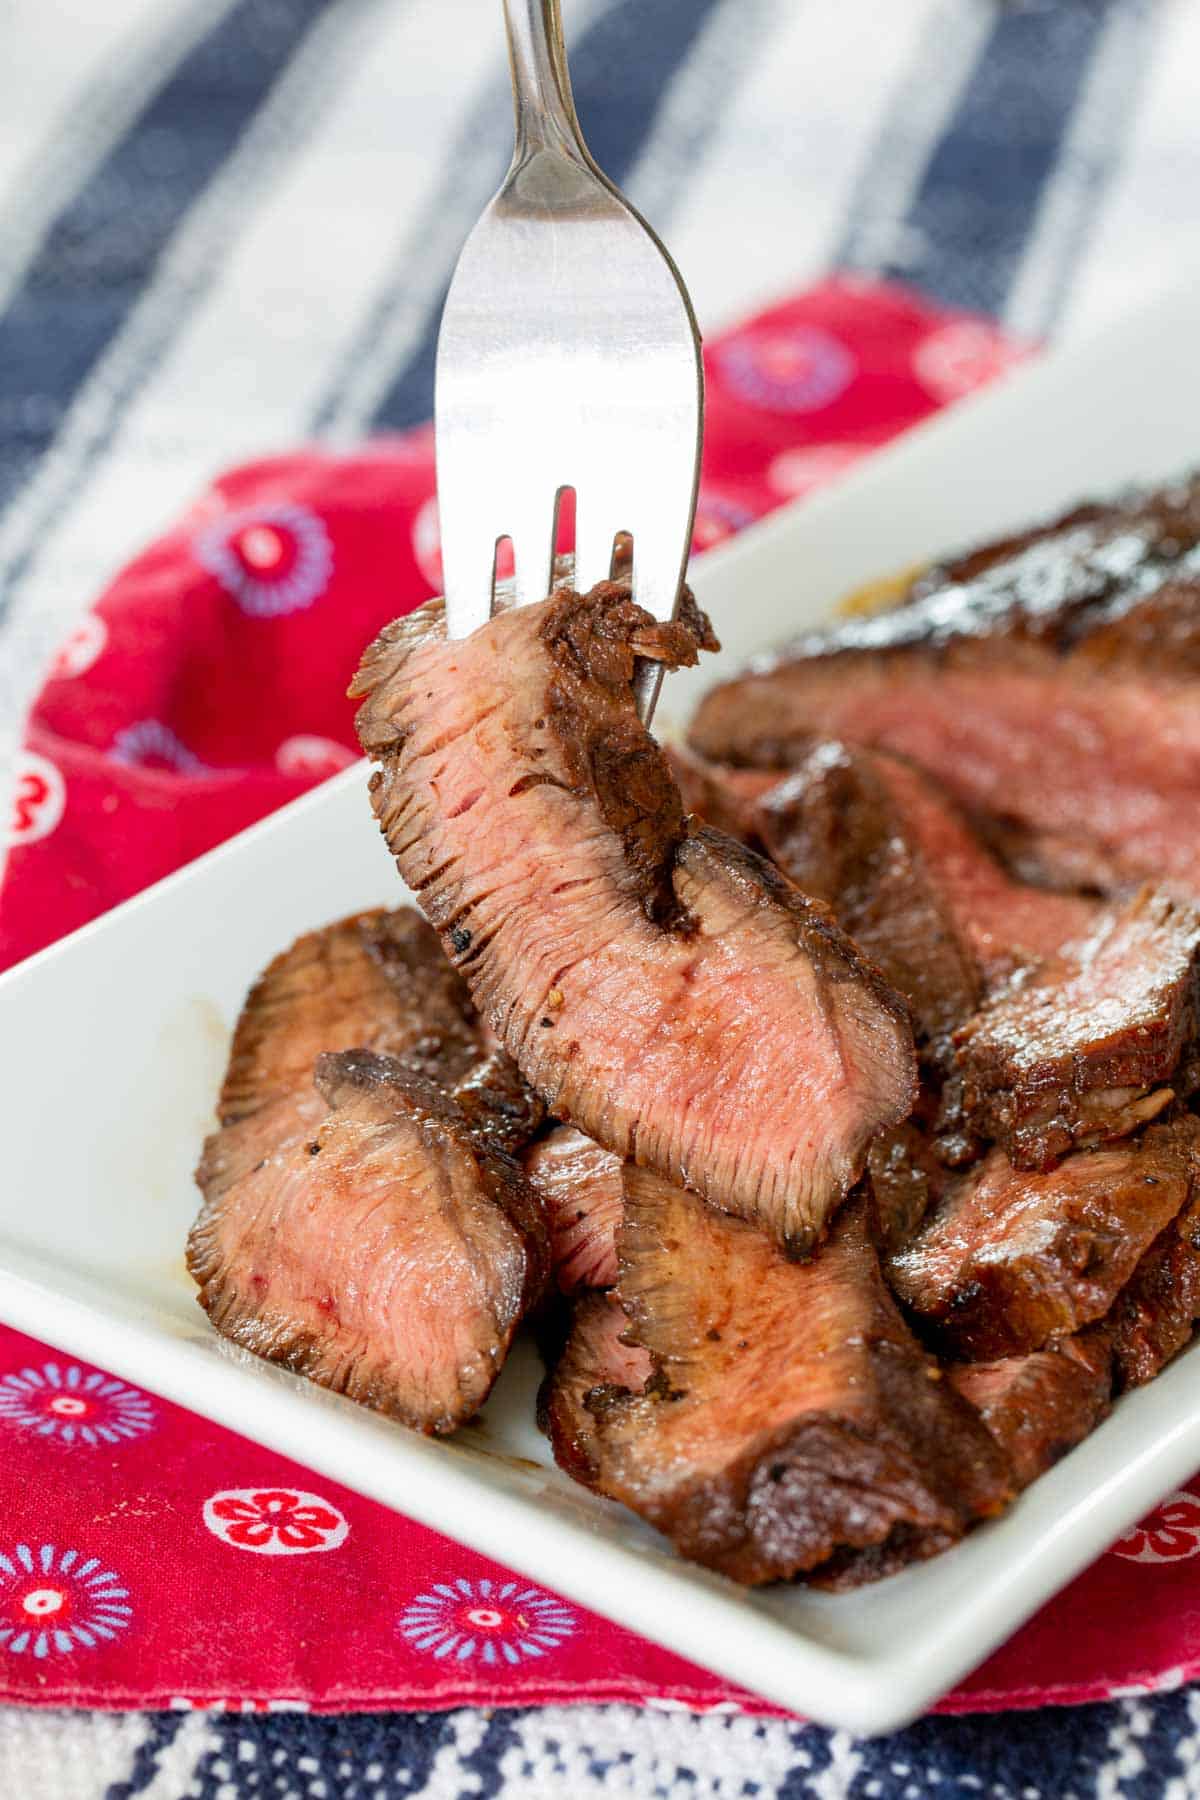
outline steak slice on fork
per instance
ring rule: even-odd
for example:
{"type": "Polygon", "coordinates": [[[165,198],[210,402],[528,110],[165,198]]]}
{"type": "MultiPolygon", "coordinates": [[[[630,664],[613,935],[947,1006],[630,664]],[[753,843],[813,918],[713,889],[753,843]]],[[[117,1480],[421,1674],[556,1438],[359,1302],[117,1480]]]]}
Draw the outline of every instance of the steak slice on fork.
{"type": "Polygon", "coordinates": [[[795,1254],[807,1254],[861,1171],[870,1140],[910,1108],[916,1068],[906,1008],[830,919],[752,851],[709,829],[689,826],[665,756],[639,720],[630,683],[636,657],[690,663],[711,635],[693,607],[663,625],[635,605],[621,582],[500,614],[463,641],[446,641],[438,602],[390,626],[368,652],[352,691],[364,699],[358,721],[363,748],[381,764],[371,783],[375,809],[399,867],[468,983],[479,1011],[552,1113],[618,1155],[660,1172],[760,1226],[795,1254]]]}

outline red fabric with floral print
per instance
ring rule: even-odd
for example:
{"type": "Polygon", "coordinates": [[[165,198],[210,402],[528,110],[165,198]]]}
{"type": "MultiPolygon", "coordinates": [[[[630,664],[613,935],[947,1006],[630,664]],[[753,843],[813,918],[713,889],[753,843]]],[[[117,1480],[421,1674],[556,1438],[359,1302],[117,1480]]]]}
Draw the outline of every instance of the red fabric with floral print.
{"type": "MultiPolygon", "coordinates": [[[[750,1696],[448,1540],[179,1408],[0,1326],[0,1700],[139,1707],[176,1703],[343,1708],[619,1698],[696,1706],[762,1706],[750,1696]]],[[[301,451],[227,473],[169,533],[130,563],[66,640],[32,713],[8,830],[9,858],[0,901],[0,967],[52,942],[344,766],[356,755],[345,685],[363,644],[385,621],[437,591],[440,576],[431,439],[427,429],[344,456],[301,451]]],[[[1021,353],[985,321],[939,311],[900,291],[842,279],[778,306],[708,345],[708,434],[696,551],[841,474],[876,446],[1007,367],[1021,353]]],[[[1200,1675],[1200,1484],[1170,1499],[1045,1610],[944,1704],[958,1710],[1087,1698],[1200,1675]]]]}

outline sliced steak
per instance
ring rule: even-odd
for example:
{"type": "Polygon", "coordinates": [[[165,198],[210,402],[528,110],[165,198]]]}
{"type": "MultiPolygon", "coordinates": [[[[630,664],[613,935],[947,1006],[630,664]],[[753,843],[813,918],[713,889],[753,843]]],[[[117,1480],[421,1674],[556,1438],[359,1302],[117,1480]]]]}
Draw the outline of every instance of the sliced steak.
{"type": "Polygon", "coordinates": [[[1200,558],[1197,554],[1200,480],[1159,493],[1078,511],[1064,522],[986,550],[921,580],[901,607],[809,636],[706,695],[690,733],[691,746],[710,759],[758,768],[791,767],[816,733],[895,751],[933,773],[966,805],[1057,840],[1088,839],[1115,872],[1127,879],[1164,879],[1200,892],[1200,558]]]}
{"type": "Polygon", "coordinates": [[[867,1170],[868,1213],[873,1241],[882,1254],[892,1255],[908,1243],[951,1177],[939,1158],[933,1141],[917,1119],[911,1118],[881,1134],[869,1148],[867,1170]]]}
{"type": "MultiPolygon", "coordinates": [[[[761,795],[754,813],[759,835],[773,860],[807,893],[828,901],[842,925],[912,1005],[919,1034],[938,1062],[950,1061],[949,1036],[975,1011],[987,989],[1015,971],[1052,954],[1094,926],[1096,905],[1079,897],[1054,894],[1014,881],[957,808],[922,772],[894,757],[826,739],[814,742],[792,774],[761,795]]],[[[766,780],[760,771],[742,771],[742,779],[766,780]]]]}
{"type": "Polygon", "coordinates": [[[1163,1111],[1175,1096],[1169,1084],[1197,1029],[1199,914],[1164,893],[1146,889],[1125,906],[1104,911],[1092,935],[1011,984],[957,1032],[955,1041],[965,1110],[977,1130],[998,1141],[1019,1168],[1046,1169],[1073,1147],[1121,1138],[1163,1111]]]}
{"type": "Polygon", "coordinates": [[[644,1394],[655,1381],[654,1364],[644,1348],[626,1343],[630,1321],[615,1291],[592,1291],[583,1293],[575,1306],[568,1338],[539,1396],[539,1423],[552,1441],[556,1462],[576,1480],[601,1492],[596,1476],[604,1453],[601,1440],[606,1412],[644,1394]]]}
{"type": "Polygon", "coordinates": [[[476,1005],[552,1113],[617,1154],[680,1180],[804,1254],[860,1173],[870,1138],[909,1110],[916,1071],[906,1010],[833,922],[751,851],[704,827],[689,828],[664,755],[638,719],[630,684],[635,657],[689,663],[711,637],[693,608],[671,624],[656,623],[614,582],[500,615],[463,642],[446,642],[440,603],[391,625],[368,652],[352,691],[366,699],[357,719],[363,747],[382,764],[371,783],[375,808],[399,867],[470,986],[476,1005]]]}
{"type": "Polygon", "coordinates": [[[237,1024],[217,1113],[223,1123],[232,1123],[271,1100],[309,1086],[318,1054],[358,1046],[400,1056],[452,1083],[464,1077],[481,1054],[478,1026],[467,988],[448,963],[433,932],[417,911],[406,908],[366,912],[305,935],[274,959],[249,992],[237,1024]]]}
{"type": "Polygon", "coordinates": [[[981,1163],[951,1182],[941,1202],[908,1245],[888,1261],[888,1277],[897,1295],[960,1355],[994,1358],[1037,1349],[1105,1316],[1147,1249],[1188,1202],[1200,1168],[1199,1121],[1187,1118],[1153,1128],[1114,1149],[1074,1153],[1049,1174],[1017,1171],[997,1147],[981,1163]]]}
{"type": "MultiPolygon", "coordinates": [[[[394,1058],[353,1051],[318,1058],[317,1077],[326,1117],[261,1145],[261,1161],[228,1160],[226,1135],[219,1133],[200,1173],[207,1201],[189,1239],[188,1261],[203,1304],[219,1331],[245,1348],[427,1433],[448,1433],[478,1410],[498,1374],[518,1321],[543,1289],[549,1257],[538,1206],[511,1158],[490,1149],[456,1102],[428,1078],[394,1058]]],[[[267,1119],[262,1112],[235,1129],[244,1131],[267,1119]]]]}
{"type": "Polygon", "coordinates": [[[1104,1325],[1112,1350],[1115,1381],[1120,1390],[1145,1384],[1191,1342],[1200,1313],[1200,1198],[1195,1195],[1144,1255],[1104,1325]]]}
{"type": "Polygon", "coordinates": [[[620,1159],[572,1127],[557,1126],[527,1150],[524,1161],[525,1177],[543,1207],[550,1235],[552,1261],[559,1290],[570,1295],[582,1289],[613,1287],[617,1279],[616,1237],[622,1214],[622,1165],[620,1159]]]}
{"type": "Polygon", "coordinates": [[[805,892],[828,903],[842,926],[910,1002],[919,1038],[943,1054],[952,1031],[975,1010],[983,991],[981,970],[918,844],[908,831],[875,760],[834,741],[822,740],[805,753],[794,775],[770,789],[759,801],[756,814],[759,832],[772,859],[805,892]]]}
{"type": "Polygon", "coordinates": [[[973,1405],[1008,1456],[1020,1488],[1029,1485],[1090,1433],[1109,1411],[1111,1380],[1107,1368],[1093,1366],[1055,1348],[993,1361],[958,1365],[947,1372],[954,1387],[973,1405]]]}
{"type": "Polygon", "coordinates": [[[821,1250],[806,1264],[791,1263],[767,1238],[646,1171],[627,1171],[619,1291],[627,1318],[624,1332],[610,1301],[587,1302],[562,1362],[550,1380],[545,1412],[557,1454],[565,1467],[597,1490],[630,1506],[673,1540],[683,1554],[748,1584],[785,1578],[823,1565],[839,1551],[884,1545],[899,1527],[951,1541],[974,1519],[1001,1510],[1012,1492],[1006,1461],[970,1407],[957,1396],[905,1327],[883,1282],[859,1202],[842,1210],[821,1250]],[[619,1364],[625,1341],[648,1354],[628,1375],[619,1364]]]}

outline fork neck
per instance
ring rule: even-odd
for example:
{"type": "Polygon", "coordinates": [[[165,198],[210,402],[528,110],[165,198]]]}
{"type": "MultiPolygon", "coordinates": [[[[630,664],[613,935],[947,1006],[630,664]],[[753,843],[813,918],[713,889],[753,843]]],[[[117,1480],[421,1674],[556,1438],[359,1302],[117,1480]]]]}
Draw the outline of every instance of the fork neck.
{"type": "Polygon", "coordinates": [[[591,165],[573,103],[562,28],[559,0],[503,0],[514,96],[515,128],[514,170],[541,149],[553,149],[591,165]]]}

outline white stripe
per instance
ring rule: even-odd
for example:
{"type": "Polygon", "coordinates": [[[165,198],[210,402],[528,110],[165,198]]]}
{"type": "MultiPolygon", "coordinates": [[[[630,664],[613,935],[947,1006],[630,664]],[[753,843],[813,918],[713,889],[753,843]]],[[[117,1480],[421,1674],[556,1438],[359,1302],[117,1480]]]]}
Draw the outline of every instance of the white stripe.
{"type": "MultiPolygon", "coordinates": [[[[420,337],[464,240],[496,190],[511,151],[511,102],[500,64],[502,37],[493,37],[498,67],[470,97],[464,111],[476,117],[477,129],[466,141],[443,145],[446,164],[442,181],[414,224],[400,238],[383,284],[383,295],[364,313],[361,329],[337,373],[318,422],[323,435],[333,442],[351,441],[367,427],[420,337]]],[[[571,10],[571,35],[576,38],[612,0],[580,0],[571,10]]],[[[481,33],[465,33],[464,42],[481,33]]],[[[487,22],[481,35],[489,37],[487,22]]]]}
{"type": "MultiPolygon", "coordinates": [[[[0,754],[22,694],[78,609],[94,598],[97,585],[140,543],[162,527],[194,483],[197,460],[177,474],[178,441],[119,433],[119,455],[106,454],[96,471],[87,474],[88,460],[170,342],[180,325],[220,280],[229,246],[290,170],[290,159],[340,92],[343,80],[369,45],[369,35],[396,5],[396,0],[342,0],[313,27],[220,172],[178,227],[154,278],[73,402],[56,441],[0,525],[0,566],[28,554],[33,560],[11,590],[0,693],[0,754]],[[83,479],[82,499],[71,491],[83,479]]],[[[269,325],[258,319],[219,353],[241,360],[248,409],[253,404],[254,359],[269,325]]],[[[210,421],[202,458],[207,469],[224,451],[210,421]]],[[[212,358],[196,383],[218,379],[212,358]]],[[[310,253],[315,261],[322,252],[314,240],[310,253]]]]}
{"type": "Polygon", "coordinates": [[[698,181],[691,187],[671,229],[671,250],[686,276],[700,318],[708,328],[731,319],[824,273],[844,236],[849,208],[863,191],[871,198],[871,230],[903,215],[933,145],[972,67],[991,18],[989,7],[955,0],[915,0],[887,10],[886,23],[872,0],[772,0],[765,29],[769,36],[749,77],[721,117],[698,181]],[[881,132],[889,149],[880,158],[881,132]]]}
{"type": "Polygon", "coordinates": [[[25,0],[15,21],[5,16],[6,52],[0,79],[0,308],[5,306],[54,221],[193,47],[233,5],[236,0],[194,0],[186,6],[173,5],[164,24],[161,0],[109,0],[73,11],[69,30],[46,30],[45,0],[25,0]]]}
{"type": "Polygon", "coordinates": [[[725,0],[711,13],[685,61],[674,75],[624,188],[632,204],[660,231],[666,229],[676,208],[717,139],[717,123],[755,60],[769,53],[778,9],[776,0],[725,0]]]}
{"type": "Polygon", "coordinates": [[[355,33],[337,48],[341,81],[323,55],[331,92],[323,118],[289,160],[220,265],[219,274],[133,404],[66,526],[44,552],[47,560],[102,551],[110,569],[179,509],[218,468],[289,445],[304,433],[333,363],[361,323],[364,295],[378,292],[390,268],[397,225],[416,216],[444,173],[443,129],[463,85],[483,63],[496,64],[498,47],[486,31],[467,41],[438,28],[446,0],[368,0],[355,33]],[[397,73],[416,67],[422,70],[421,91],[397,108],[397,73]]]}
{"type": "Polygon", "coordinates": [[[1197,132],[1197,71],[1200,67],[1200,9],[1193,0],[1169,0],[1163,6],[1151,63],[1121,167],[1089,240],[1061,326],[1065,337],[1092,332],[1122,313],[1134,310],[1150,292],[1176,282],[1200,259],[1200,216],[1196,207],[1200,186],[1200,136],[1197,132]]]}
{"type": "Polygon", "coordinates": [[[92,1800],[130,1778],[138,1751],[150,1736],[150,1724],[144,1715],[10,1707],[0,1708],[0,1794],[7,1800],[92,1800]]]}
{"type": "Polygon", "coordinates": [[[1027,248],[1005,311],[1006,322],[1015,332],[1038,338],[1053,328],[1068,286],[1077,272],[1080,251],[1096,208],[1103,203],[1103,190],[1120,156],[1155,35],[1147,7],[1126,4],[1112,9],[1095,48],[1055,166],[1039,204],[1027,248]]]}

